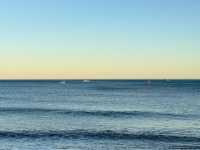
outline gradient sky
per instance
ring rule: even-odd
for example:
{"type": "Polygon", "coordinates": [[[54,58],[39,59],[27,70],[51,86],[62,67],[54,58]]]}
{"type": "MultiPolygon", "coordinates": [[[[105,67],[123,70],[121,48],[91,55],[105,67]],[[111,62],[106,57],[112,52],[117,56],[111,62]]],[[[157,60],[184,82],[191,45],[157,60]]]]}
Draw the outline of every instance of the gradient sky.
{"type": "Polygon", "coordinates": [[[47,78],[114,78],[200,78],[200,0],[2,0],[0,3],[0,78],[4,79],[7,78],[47,78]]]}

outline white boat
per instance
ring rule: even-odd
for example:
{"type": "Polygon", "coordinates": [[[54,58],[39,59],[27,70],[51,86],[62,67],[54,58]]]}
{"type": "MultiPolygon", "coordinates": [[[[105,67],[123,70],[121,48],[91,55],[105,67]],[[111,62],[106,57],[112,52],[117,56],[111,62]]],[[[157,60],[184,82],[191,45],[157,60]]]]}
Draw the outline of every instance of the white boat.
{"type": "Polygon", "coordinates": [[[83,82],[87,83],[91,81],[89,80],[83,80],[83,82]]]}
{"type": "Polygon", "coordinates": [[[66,84],[66,83],[65,79],[64,81],[60,81],[60,84],[66,84]]]}

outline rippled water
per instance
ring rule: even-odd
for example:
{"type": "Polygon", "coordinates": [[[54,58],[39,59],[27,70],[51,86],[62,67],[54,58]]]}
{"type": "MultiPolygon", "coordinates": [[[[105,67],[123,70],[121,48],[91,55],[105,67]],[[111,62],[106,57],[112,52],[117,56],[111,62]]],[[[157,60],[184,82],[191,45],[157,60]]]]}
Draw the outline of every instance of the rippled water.
{"type": "Polygon", "coordinates": [[[200,80],[154,80],[150,81],[144,80],[95,80],[89,81],[73,80],[59,81],[53,80],[51,81],[0,81],[0,149],[10,150],[14,149],[27,150],[37,149],[44,150],[64,149],[73,150],[115,150],[150,149],[154,150],[159,149],[200,149],[200,80]]]}

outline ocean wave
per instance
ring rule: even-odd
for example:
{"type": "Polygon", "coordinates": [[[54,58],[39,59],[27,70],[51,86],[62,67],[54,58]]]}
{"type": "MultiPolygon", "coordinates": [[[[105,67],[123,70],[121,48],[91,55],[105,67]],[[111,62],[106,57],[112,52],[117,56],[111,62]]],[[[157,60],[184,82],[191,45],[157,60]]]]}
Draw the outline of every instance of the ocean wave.
{"type": "Polygon", "coordinates": [[[67,130],[63,131],[0,131],[0,138],[80,138],[86,139],[84,138],[91,139],[109,139],[118,140],[122,139],[127,140],[147,140],[158,141],[177,142],[179,141],[184,142],[200,142],[200,137],[196,137],[180,135],[169,135],[160,133],[142,132],[144,133],[140,132],[133,133],[126,131],[119,131],[105,130],[101,131],[89,130],[67,130]]]}
{"type": "Polygon", "coordinates": [[[200,149],[200,145],[172,145],[174,146],[169,146],[169,149],[175,149],[178,150],[176,149],[181,150],[199,150],[200,149]]]}
{"type": "Polygon", "coordinates": [[[180,118],[186,119],[189,118],[198,117],[195,115],[189,114],[185,114],[167,113],[156,112],[134,111],[116,111],[98,110],[78,110],[60,109],[56,109],[38,108],[19,108],[9,107],[11,108],[3,107],[5,108],[0,108],[0,113],[3,112],[10,113],[8,112],[15,113],[57,113],[69,115],[86,116],[94,116],[113,117],[121,117],[119,118],[126,117],[164,117],[164,118],[168,117],[177,119],[180,118]]]}

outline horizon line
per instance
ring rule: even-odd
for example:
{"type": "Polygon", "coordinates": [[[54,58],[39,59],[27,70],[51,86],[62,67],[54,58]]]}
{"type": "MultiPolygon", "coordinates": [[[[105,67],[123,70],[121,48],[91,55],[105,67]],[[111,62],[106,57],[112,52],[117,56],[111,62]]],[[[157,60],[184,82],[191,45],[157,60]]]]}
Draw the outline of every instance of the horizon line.
{"type": "Polygon", "coordinates": [[[53,81],[60,80],[170,80],[168,81],[173,80],[200,80],[200,78],[82,78],[78,79],[72,78],[59,78],[61,79],[55,78],[48,78],[50,79],[46,78],[23,78],[25,79],[20,78],[6,79],[1,79],[0,77],[0,81],[5,81],[20,80],[18,81],[22,80],[20,81],[28,80],[26,81],[30,80],[28,81],[33,80],[53,80],[51,81],[55,80],[53,81]]]}

